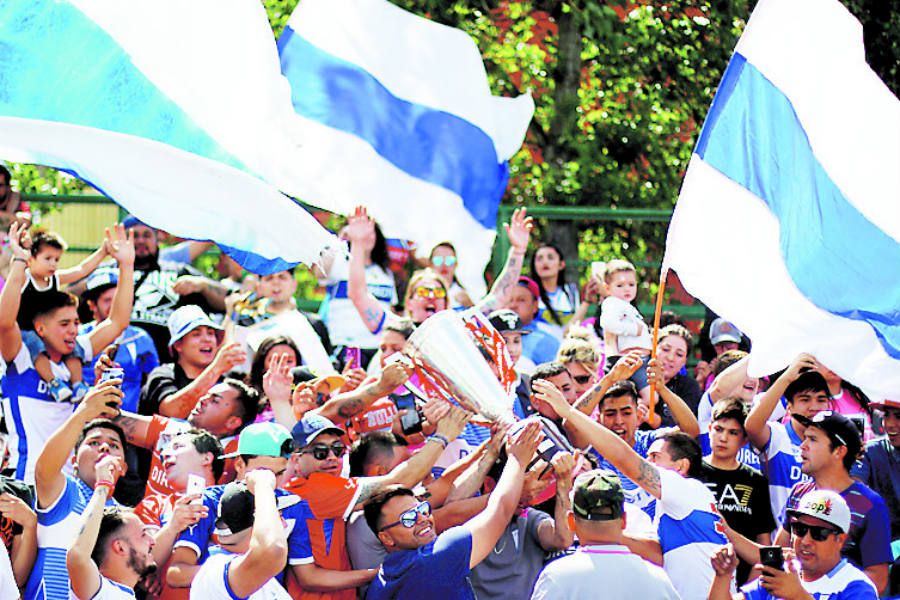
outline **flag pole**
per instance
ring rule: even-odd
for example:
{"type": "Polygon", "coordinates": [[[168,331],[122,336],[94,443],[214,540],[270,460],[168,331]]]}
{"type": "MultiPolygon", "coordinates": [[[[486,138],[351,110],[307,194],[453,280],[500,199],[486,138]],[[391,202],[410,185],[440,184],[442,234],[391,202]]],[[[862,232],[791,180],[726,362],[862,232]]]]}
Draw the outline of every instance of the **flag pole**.
{"type": "MultiPolygon", "coordinates": [[[[655,309],[651,342],[651,358],[655,360],[657,353],[657,344],[659,331],[660,319],[668,269],[664,266],[661,270],[658,292],[656,298],[655,309]]],[[[661,423],[661,418],[657,415],[655,410],[657,401],[658,400],[654,383],[650,383],[647,423],[654,429],[659,427],[661,423]]]]}

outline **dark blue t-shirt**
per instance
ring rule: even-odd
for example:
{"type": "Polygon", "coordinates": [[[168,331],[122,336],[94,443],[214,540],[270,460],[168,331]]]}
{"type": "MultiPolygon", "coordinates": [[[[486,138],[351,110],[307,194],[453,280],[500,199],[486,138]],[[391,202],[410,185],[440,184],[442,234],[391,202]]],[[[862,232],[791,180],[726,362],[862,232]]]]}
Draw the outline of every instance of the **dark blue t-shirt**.
{"type": "Polygon", "coordinates": [[[430,543],[415,550],[406,550],[388,554],[378,574],[368,589],[367,600],[395,599],[417,599],[426,597],[430,600],[474,600],[475,597],[468,579],[472,547],[471,533],[465,527],[454,527],[447,530],[430,543]]]}

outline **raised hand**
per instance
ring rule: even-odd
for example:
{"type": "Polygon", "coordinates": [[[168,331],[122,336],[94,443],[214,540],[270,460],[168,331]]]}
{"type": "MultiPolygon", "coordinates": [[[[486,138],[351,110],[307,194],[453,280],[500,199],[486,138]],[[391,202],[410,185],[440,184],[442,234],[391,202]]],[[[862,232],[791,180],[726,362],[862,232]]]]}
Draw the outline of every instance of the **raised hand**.
{"type": "Polygon", "coordinates": [[[316,393],[308,383],[300,383],[293,391],[291,395],[291,405],[293,414],[297,421],[300,421],[305,413],[317,407],[316,393]]]}
{"type": "Polygon", "coordinates": [[[785,376],[789,377],[791,381],[795,380],[804,372],[810,370],[814,370],[818,368],[818,363],[815,357],[808,353],[801,353],[795,358],[785,372],[785,376]]]}
{"type": "Polygon", "coordinates": [[[510,437],[507,442],[507,454],[512,457],[516,458],[518,462],[523,468],[527,466],[531,460],[538,445],[541,435],[541,427],[539,423],[535,422],[530,422],[523,428],[514,437],[510,437]]]}
{"type": "Polygon", "coordinates": [[[352,243],[362,242],[374,235],[375,223],[369,216],[365,207],[360,205],[355,208],[353,212],[348,216],[348,220],[344,232],[348,240],[352,243]]]}
{"type": "Polygon", "coordinates": [[[379,388],[385,393],[389,393],[405,383],[409,378],[411,374],[411,370],[399,362],[392,362],[385,366],[380,376],[379,383],[379,388]]]}
{"type": "Polygon", "coordinates": [[[456,406],[451,406],[448,414],[438,421],[436,425],[436,434],[443,436],[449,441],[454,440],[462,431],[470,416],[464,409],[456,406]]]}
{"type": "Polygon", "coordinates": [[[293,377],[291,376],[290,369],[287,362],[289,355],[288,353],[280,353],[275,355],[263,377],[262,384],[263,392],[270,402],[290,402],[292,393],[293,377]]]}
{"type": "Polygon", "coordinates": [[[532,388],[536,398],[549,404],[559,416],[564,419],[568,418],[573,411],[572,407],[567,401],[560,390],[551,382],[544,379],[532,382],[532,388]]]}
{"type": "Polygon", "coordinates": [[[526,252],[530,238],[530,234],[534,226],[533,218],[527,215],[526,208],[519,208],[514,211],[509,223],[504,225],[505,231],[512,248],[522,253],[526,252]]]}
{"type": "Polygon", "coordinates": [[[177,499],[173,508],[173,512],[170,523],[175,530],[180,532],[197,523],[208,515],[208,508],[202,504],[194,504],[193,502],[201,498],[201,494],[187,494],[177,499]]]}
{"type": "Polygon", "coordinates": [[[172,287],[173,291],[178,295],[183,296],[198,293],[202,293],[206,286],[206,281],[203,277],[190,275],[184,275],[177,278],[172,287]]]}
{"type": "Polygon", "coordinates": [[[212,363],[212,368],[217,372],[223,375],[245,362],[247,357],[245,351],[239,342],[231,342],[221,345],[212,363]]]}
{"type": "Polygon", "coordinates": [[[114,486],[117,481],[127,471],[123,458],[111,455],[106,455],[101,458],[95,466],[95,473],[96,481],[107,481],[112,482],[114,486]]]}
{"type": "Polygon", "coordinates": [[[120,387],[122,381],[118,379],[112,379],[98,384],[89,390],[77,409],[86,421],[98,418],[115,418],[119,413],[119,409],[124,395],[120,387]]]}
{"type": "Polygon", "coordinates": [[[614,382],[623,381],[629,379],[643,364],[641,355],[639,351],[631,351],[621,356],[613,366],[608,375],[614,382]]]}
{"type": "Polygon", "coordinates": [[[248,472],[245,477],[245,481],[250,492],[254,494],[261,490],[274,490],[277,484],[275,475],[271,470],[259,468],[248,472]]]}
{"type": "Polygon", "coordinates": [[[25,247],[23,241],[28,234],[27,226],[14,222],[9,226],[8,236],[8,240],[10,252],[14,258],[26,260],[30,257],[30,253],[25,247]]]}
{"type": "Polygon", "coordinates": [[[730,543],[716,550],[716,552],[710,557],[711,564],[717,576],[727,577],[731,577],[738,565],[738,560],[733,547],[730,543]]]}
{"type": "Polygon", "coordinates": [[[109,254],[120,264],[133,264],[135,256],[135,252],[133,238],[134,233],[133,229],[126,232],[125,226],[119,223],[114,226],[112,231],[108,228],[105,229],[105,245],[109,254]]]}
{"type": "Polygon", "coordinates": [[[567,495],[573,486],[574,474],[576,463],[574,454],[566,452],[558,452],[551,460],[551,466],[556,476],[557,486],[557,495],[567,495]]]}

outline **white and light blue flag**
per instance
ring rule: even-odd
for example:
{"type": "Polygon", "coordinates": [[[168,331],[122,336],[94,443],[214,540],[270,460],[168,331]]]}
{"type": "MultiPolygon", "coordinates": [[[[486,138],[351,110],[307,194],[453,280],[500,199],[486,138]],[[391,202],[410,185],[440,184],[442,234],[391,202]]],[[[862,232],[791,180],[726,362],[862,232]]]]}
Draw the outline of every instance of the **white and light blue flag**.
{"type": "Polygon", "coordinates": [[[258,1],[234,0],[25,0],[0,3],[0,158],[52,166],[83,178],[143,221],[181,237],[214,240],[252,272],[272,272],[295,262],[313,263],[334,237],[300,206],[278,190],[293,194],[285,175],[301,157],[302,133],[292,126],[295,118],[289,87],[281,73],[276,44],[262,5],[258,1]]]}
{"type": "Polygon", "coordinates": [[[290,83],[298,127],[304,131],[304,159],[293,166],[290,185],[304,201],[346,215],[358,204],[365,204],[388,236],[416,241],[425,250],[446,239],[454,243],[459,255],[458,277],[474,297],[485,289],[482,277],[494,238],[498,206],[508,183],[507,161],[520,147],[535,107],[529,94],[511,98],[493,97],[478,48],[466,33],[410,14],[384,0],[301,0],[278,41],[282,70],[290,83]]]}
{"type": "Polygon", "coordinates": [[[758,375],[778,371],[800,352],[811,352],[824,364],[875,398],[900,398],[900,103],[865,62],[861,24],[836,0],[761,0],[749,21],[719,87],[693,155],[669,229],[664,267],[674,269],[688,291],[752,337],[751,372],[758,375]]]}

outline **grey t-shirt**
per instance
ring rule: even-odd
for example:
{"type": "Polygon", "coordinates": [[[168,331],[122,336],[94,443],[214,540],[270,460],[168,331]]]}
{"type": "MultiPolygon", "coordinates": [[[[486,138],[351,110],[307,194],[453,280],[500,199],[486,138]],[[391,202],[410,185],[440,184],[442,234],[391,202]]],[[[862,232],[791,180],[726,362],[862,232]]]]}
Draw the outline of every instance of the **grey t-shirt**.
{"type": "MultiPolygon", "coordinates": [[[[357,511],[352,513],[348,521],[346,531],[346,543],[351,564],[354,569],[377,569],[382,563],[387,553],[383,546],[366,522],[363,511],[357,511]]],[[[368,585],[359,587],[359,598],[365,598],[368,585]]]]}
{"type": "Polygon", "coordinates": [[[520,600],[529,597],[536,580],[541,571],[547,553],[540,545],[538,537],[538,527],[543,521],[553,519],[549,514],[529,507],[525,512],[525,516],[519,515],[510,523],[489,555],[471,571],[470,579],[477,598],[520,600]]]}

